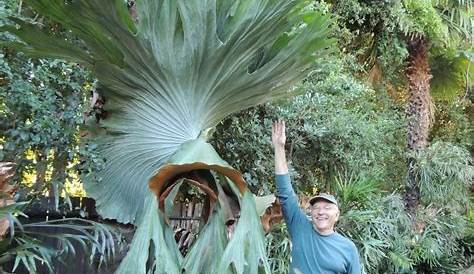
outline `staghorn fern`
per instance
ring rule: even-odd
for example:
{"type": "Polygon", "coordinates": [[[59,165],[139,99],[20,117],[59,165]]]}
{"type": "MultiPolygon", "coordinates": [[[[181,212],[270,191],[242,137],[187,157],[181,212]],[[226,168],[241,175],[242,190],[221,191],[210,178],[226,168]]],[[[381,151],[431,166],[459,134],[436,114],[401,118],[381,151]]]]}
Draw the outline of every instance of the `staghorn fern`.
{"type": "Polygon", "coordinates": [[[265,273],[269,273],[264,247],[264,240],[254,200],[240,174],[221,159],[207,141],[213,126],[232,113],[287,94],[288,89],[307,74],[319,58],[327,54],[334,41],[328,38],[331,21],[329,17],[309,8],[311,1],[299,0],[282,1],[278,0],[147,0],[137,1],[136,18],[131,17],[123,0],[86,0],[82,1],[40,0],[29,3],[33,8],[69,29],[83,41],[88,50],[83,50],[66,41],[53,37],[45,30],[21,20],[13,19],[16,25],[2,27],[19,39],[10,45],[21,48],[27,54],[66,59],[83,64],[94,72],[100,84],[100,93],[106,100],[105,109],[109,115],[98,126],[94,137],[106,162],[99,183],[85,182],[86,192],[97,201],[98,211],[103,217],[138,225],[129,253],[120,266],[118,273],[180,273],[185,269],[186,273],[255,273],[263,263],[265,273]],[[185,258],[176,250],[176,244],[171,240],[164,202],[179,184],[175,183],[177,176],[196,183],[207,195],[207,202],[213,207],[196,243],[185,258]],[[222,238],[221,245],[215,243],[209,253],[197,250],[208,237],[209,231],[215,231],[211,236],[225,229],[224,222],[233,215],[227,198],[237,201],[241,217],[230,240],[222,238]],[[218,264],[194,264],[201,257],[222,258],[218,264]],[[196,170],[214,170],[205,174],[209,178],[192,180],[196,170]],[[146,263],[150,257],[155,263],[147,269],[146,263]],[[145,251],[154,246],[152,255],[145,251]]]}

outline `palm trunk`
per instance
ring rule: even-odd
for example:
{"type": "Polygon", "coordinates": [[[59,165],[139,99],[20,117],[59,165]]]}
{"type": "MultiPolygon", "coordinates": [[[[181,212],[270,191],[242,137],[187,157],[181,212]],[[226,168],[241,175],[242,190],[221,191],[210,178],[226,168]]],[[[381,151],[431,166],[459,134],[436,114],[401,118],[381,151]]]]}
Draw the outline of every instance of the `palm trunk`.
{"type": "MultiPolygon", "coordinates": [[[[408,42],[409,57],[408,58],[408,67],[406,71],[406,75],[409,82],[409,100],[407,112],[408,120],[407,130],[408,136],[408,150],[415,151],[427,147],[430,126],[432,118],[432,104],[430,94],[430,83],[431,75],[428,60],[428,55],[429,45],[427,39],[416,36],[411,38],[408,42]]],[[[418,178],[414,171],[415,159],[409,156],[408,163],[408,174],[405,192],[405,201],[407,212],[413,216],[420,202],[420,192],[418,178]]]]}

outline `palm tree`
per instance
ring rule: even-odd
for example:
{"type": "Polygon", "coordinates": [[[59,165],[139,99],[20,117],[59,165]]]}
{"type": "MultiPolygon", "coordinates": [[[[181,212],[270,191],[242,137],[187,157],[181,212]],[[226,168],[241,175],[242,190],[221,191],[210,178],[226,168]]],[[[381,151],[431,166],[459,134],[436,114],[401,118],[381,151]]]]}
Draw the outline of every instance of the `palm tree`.
{"type": "MultiPolygon", "coordinates": [[[[432,99],[430,93],[430,82],[433,76],[430,71],[430,49],[434,51],[444,51],[450,48],[459,48],[464,43],[472,43],[473,22],[469,17],[472,13],[470,1],[424,1],[404,0],[405,13],[399,22],[400,28],[405,37],[408,51],[407,66],[405,72],[408,83],[408,102],[407,113],[408,117],[407,134],[408,149],[413,152],[426,148],[428,144],[429,133],[434,113],[432,99]]],[[[414,157],[408,157],[408,174],[405,193],[406,211],[413,216],[420,202],[420,190],[415,167],[415,161],[414,157]]]]}
{"type": "Polygon", "coordinates": [[[264,238],[254,200],[240,174],[220,158],[207,140],[216,124],[232,113],[288,94],[288,89],[307,75],[315,63],[329,51],[334,41],[328,38],[331,20],[327,16],[313,10],[306,0],[243,0],[239,1],[217,0],[176,1],[172,0],[147,0],[136,2],[131,16],[124,1],[87,0],[83,1],[41,0],[30,3],[34,9],[56,21],[76,34],[84,43],[86,50],[49,34],[47,30],[18,19],[12,19],[20,27],[8,26],[3,29],[17,36],[18,40],[13,46],[20,47],[25,53],[71,60],[89,67],[95,74],[100,84],[99,94],[105,99],[106,118],[90,128],[106,162],[99,184],[85,182],[86,192],[97,201],[97,208],[103,217],[137,225],[137,229],[128,254],[118,269],[117,273],[181,273],[183,269],[187,273],[256,273],[261,264],[269,272],[264,247],[264,238]],[[174,198],[183,184],[190,184],[198,187],[206,196],[205,224],[197,240],[185,257],[178,251],[166,219],[174,198]],[[237,209],[241,213],[231,239],[226,239],[225,228],[227,221],[235,217],[237,209]]]}
{"type": "MultiPolygon", "coordinates": [[[[333,5],[333,10],[340,15],[345,28],[349,29],[358,35],[346,46],[356,48],[355,52],[367,48],[363,53],[358,56],[369,72],[368,79],[375,83],[378,78],[392,83],[395,78],[397,82],[402,78],[407,81],[407,119],[407,146],[411,154],[416,151],[424,149],[428,144],[430,128],[433,120],[434,106],[431,96],[433,90],[432,85],[437,96],[445,98],[448,94],[452,97],[459,93],[468,83],[467,79],[459,77],[460,71],[469,71],[469,63],[473,60],[463,53],[464,49],[469,48],[472,43],[473,23],[472,19],[473,11],[471,2],[460,0],[441,0],[437,1],[415,0],[389,1],[330,1],[333,5]],[[436,74],[432,75],[432,67],[437,67],[437,61],[442,61],[444,67],[435,70],[436,74]],[[399,70],[396,61],[400,62],[403,69],[399,70]],[[390,62],[386,61],[387,56],[391,57],[390,62]],[[448,70],[444,64],[451,64],[448,70]],[[390,48],[387,44],[395,46],[390,48]]],[[[408,160],[409,170],[406,183],[405,200],[407,211],[413,215],[420,200],[420,191],[418,185],[417,176],[414,171],[415,161],[411,156],[408,160]]]]}

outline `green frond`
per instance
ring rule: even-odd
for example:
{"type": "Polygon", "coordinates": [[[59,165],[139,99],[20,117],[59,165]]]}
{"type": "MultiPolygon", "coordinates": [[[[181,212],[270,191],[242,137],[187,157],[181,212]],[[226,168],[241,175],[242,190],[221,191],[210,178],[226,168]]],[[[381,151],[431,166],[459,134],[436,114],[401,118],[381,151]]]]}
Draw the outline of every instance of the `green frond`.
{"type": "Polygon", "coordinates": [[[198,237],[197,242],[191,248],[191,249],[185,258],[183,264],[183,269],[185,269],[187,273],[199,274],[200,273],[228,273],[226,272],[216,272],[219,262],[216,258],[220,258],[224,252],[225,249],[228,242],[223,228],[224,224],[224,218],[221,207],[218,207],[217,211],[211,219],[206,225],[198,237]]]}
{"type": "Polygon", "coordinates": [[[391,252],[389,252],[388,256],[393,263],[396,269],[400,269],[407,270],[412,269],[413,265],[413,261],[409,258],[409,253],[404,250],[400,252],[395,251],[391,252]]]}
{"type": "MultiPolygon", "coordinates": [[[[198,260],[179,257],[161,202],[157,203],[148,185],[149,178],[158,178],[155,191],[159,199],[162,189],[173,190],[172,176],[200,168],[214,170],[222,177],[226,176],[232,183],[216,182],[231,188],[240,205],[241,215],[232,238],[222,251],[224,241],[212,246],[212,256],[222,252],[217,270],[206,270],[206,273],[256,273],[261,265],[268,274],[263,233],[253,197],[246,187],[240,174],[223,161],[206,141],[210,129],[230,114],[287,94],[292,85],[303,79],[319,60],[331,51],[335,41],[329,38],[332,21],[329,16],[307,8],[310,2],[306,0],[185,0],[144,0],[136,2],[137,22],[132,19],[123,0],[88,0],[82,1],[38,0],[29,4],[41,14],[49,17],[77,35],[87,48],[84,52],[68,41],[50,40],[48,31],[38,30],[40,39],[30,39],[32,32],[36,27],[25,21],[17,20],[15,28],[7,27],[1,28],[15,35],[28,53],[69,59],[85,64],[92,69],[99,82],[99,91],[106,101],[107,118],[100,122],[101,132],[94,137],[106,162],[99,182],[84,180],[87,193],[96,200],[97,209],[102,216],[138,226],[130,251],[119,268],[118,273],[180,273],[183,265],[197,272],[207,267],[214,268],[206,256],[198,260]],[[148,259],[155,262],[151,269],[145,269],[148,259]]],[[[223,228],[218,207],[225,214],[225,203],[218,200],[216,208],[192,249],[207,244],[212,234],[223,228]]],[[[186,256],[198,256],[199,252],[192,250],[186,256]]],[[[219,186],[208,193],[220,194],[219,186]]]]}
{"type": "Polygon", "coordinates": [[[448,143],[436,142],[429,147],[422,151],[417,152],[414,156],[417,163],[415,169],[420,181],[421,200],[427,205],[431,203],[436,204],[441,204],[448,200],[451,202],[453,212],[462,212],[468,204],[468,187],[474,177],[474,168],[472,165],[472,160],[468,151],[463,148],[448,143]]]}
{"type": "Polygon", "coordinates": [[[98,256],[99,260],[99,264],[105,263],[114,256],[116,249],[115,240],[120,238],[120,234],[118,230],[107,225],[87,220],[74,218],[24,224],[14,233],[11,233],[10,238],[2,240],[2,248],[5,240],[9,241],[7,249],[3,249],[0,258],[1,261],[8,261],[9,256],[14,258],[13,269],[13,273],[21,264],[32,274],[38,272],[37,265],[41,264],[45,265],[50,273],[55,273],[52,265],[53,259],[57,259],[61,260],[61,255],[76,255],[76,249],[73,244],[78,244],[85,251],[90,253],[91,260],[98,256]],[[56,242],[63,248],[59,250],[55,247],[48,244],[51,240],[56,242]],[[61,233],[55,232],[50,232],[52,227],[55,231],[63,229],[68,232],[61,233]]]}
{"type": "Polygon", "coordinates": [[[262,196],[258,196],[254,195],[254,198],[256,206],[256,210],[259,216],[260,216],[264,215],[266,210],[276,201],[276,196],[272,194],[270,195],[262,196]]]}
{"type": "MultiPolygon", "coordinates": [[[[180,273],[177,261],[172,252],[172,250],[161,245],[166,242],[165,237],[165,229],[170,229],[165,227],[163,217],[161,214],[157,214],[156,210],[157,206],[156,199],[150,192],[145,198],[144,196],[147,211],[139,218],[139,225],[136,231],[129,250],[126,256],[122,261],[116,272],[117,274],[140,273],[148,273],[146,267],[149,256],[160,260],[154,273],[180,273]],[[150,245],[154,244],[154,249],[155,254],[149,255],[150,245]]],[[[173,241],[175,245],[177,244],[173,241]]]]}
{"type": "Polygon", "coordinates": [[[373,195],[380,192],[379,187],[379,183],[373,180],[367,180],[363,178],[358,177],[351,174],[338,174],[338,176],[334,178],[333,187],[334,185],[334,190],[337,195],[341,211],[351,208],[356,208],[363,209],[367,207],[371,203],[371,199],[373,195]]]}
{"type": "Polygon", "coordinates": [[[436,9],[435,9],[431,0],[403,0],[404,13],[400,21],[401,31],[407,36],[426,36],[433,40],[445,40],[448,36],[448,31],[436,9]]]}
{"type": "Polygon", "coordinates": [[[433,56],[430,61],[430,66],[433,77],[430,83],[431,88],[430,92],[433,97],[440,100],[452,101],[467,90],[472,84],[470,79],[474,79],[474,65],[465,54],[458,54],[453,56],[449,54],[444,55],[433,56]]]}
{"type": "Polygon", "coordinates": [[[434,5],[444,22],[448,27],[450,35],[457,35],[468,41],[473,42],[474,26],[474,20],[472,19],[474,15],[474,11],[472,1],[458,0],[437,0],[434,5]]]}
{"type": "MultiPolygon", "coordinates": [[[[362,265],[367,273],[376,273],[376,267],[382,264],[386,261],[391,263],[390,256],[399,256],[399,259],[405,261],[394,267],[402,268],[409,259],[407,247],[407,243],[403,241],[404,233],[402,228],[408,227],[409,221],[408,217],[404,211],[404,205],[401,197],[394,194],[383,196],[379,194],[370,193],[362,200],[366,200],[364,207],[358,207],[357,196],[352,197],[352,202],[348,203],[352,207],[341,212],[341,217],[338,226],[338,230],[345,235],[352,239],[358,247],[362,265]]],[[[358,187],[354,184],[353,188],[358,187]]]]}
{"type": "Polygon", "coordinates": [[[328,38],[331,21],[327,15],[305,9],[306,1],[247,0],[237,1],[196,0],[190,1],[137,1],[138,23],[134,24],[122,0],[104,1],[95,0],[67,2],[41,0],[30,3],[38,12],[59,22],[79,37],[87,47],[87,51],[82,51],[67,41],[50,40],[47,32],[39,29],[24,21],[16,21],[17,27],[3,27],[4,31],[10,31],[25,43],[25,51],[45,56],[65,58],[87,64],[92,68],[101,86],[101,91],[107,102],[105,107],[109,117],[100,124],[107,136],[99,136],[102,154],[107,160],[100,184],[86,183],[86,192],[96,199],[99,212],[106,218],[114,218],[122,222],[133,222],[143,208],[143,197],[147,191],[147,180],[184,142],[197,138],[202,131],[215,125],[229,114],[286,94],[290,86],[305,76],[316,61],[327,53],[335,41],[328,38]],[[39,36],[30,34],[36,30],[39,36]]]}
{"type": "Polygon", "coordinates": [[[266,259],[265,240],[259,217],[255,209],[255,202],[252,194],[248,191],[246,191],[243,196],[241,202],[241,216],[234,233],[219,261],[219,265],[215,273],[227,273],[232,264],[235,270],[229,273],[243,274],[241,273],[259,273],[259,267],[262,263],[263,267],[264,273],[270,273],[270,269],[266,259]]]}

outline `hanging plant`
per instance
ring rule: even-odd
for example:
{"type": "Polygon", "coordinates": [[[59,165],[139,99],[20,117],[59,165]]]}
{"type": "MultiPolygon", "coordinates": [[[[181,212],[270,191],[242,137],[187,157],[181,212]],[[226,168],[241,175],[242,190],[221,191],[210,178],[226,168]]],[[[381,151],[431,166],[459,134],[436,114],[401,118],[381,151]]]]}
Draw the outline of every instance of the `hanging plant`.
{"type": "Polygon", "coordinates": [[[98,211],[104,218],[112,218],[124,223],[135,223],[137,229],[128,254],[119,267],[118,273],[244,273],[269,272],[265,254],[263,233],[254,199],[239,172],[222,160],[207,141],[215,125],[230,114],[287,94],[290,87],[305,77],[319,59],[329,52],[335,41],[329,38],[331,19],[310,7],[311,1],[295,0],[138,0],[131,16],[124,0],[86,0],[82,1],[38,0],[29,4],[41,14],[49,17],[74,33],[83,41],[86,50],[49,34],[47,30],[25,21],[13,19],[17,25],[2,27],[19,38],[12,45],[31,55],[66,59],[83,64],[92,70],[100,83],[99,92],[105,101],[106,118],[95,125],[94,137],[106,162],[99,183],[84,181],[88,195],[95,199],[98,211]],[[208,206],[204,224],[195,242],[185,257],[179,252],[167,219],[166,204],[171,205],[174,197],[183,183],[195,185],[204,192],[208,206]],[[240,217],[233,227],[232,237],[226,237],[226,227],[238,212],[240,217]]]}

